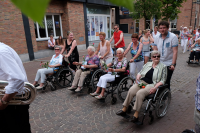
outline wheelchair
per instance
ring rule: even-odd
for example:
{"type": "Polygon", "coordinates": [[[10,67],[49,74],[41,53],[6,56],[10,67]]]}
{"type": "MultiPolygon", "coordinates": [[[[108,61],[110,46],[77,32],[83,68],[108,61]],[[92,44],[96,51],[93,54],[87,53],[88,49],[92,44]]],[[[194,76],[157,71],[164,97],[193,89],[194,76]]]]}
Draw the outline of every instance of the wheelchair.
{"type": "Polygon", "coordinates": [[[72,82],[74,78],[73,72],[72,71],[69,67],[68,61],[67,63],[64,59],[63,57],[63,61],[61,66],[57,67],[54,69],[54,73],[50,74],[48,74],[44,84],[44,87],[42,89],[43,92],[47,87],[48,86],[50,86],[51,90],[54,91],[57,89],[56,85],[62,88],[64,88],[68,87],[72,85],[72,82]]]}
{"type": "MultiPolygon", "coordinates": [[[[106,83],[108,84],[106,88],[105,89],[105,95],[103,99],[100,100],[103,100],[104,103],[106,98],[110,93],[111,95],[111,103],[112,105],[116,103],[117,101],[117,97],[113,96],[116,94],[118,94],[118,98],[120,99],[125,99],[124,96],[125,98],[129,89],[132,85],[134,81],[133,79],[129,77],[129,61],[126,68],[126,71],[124,72],[120,72],[116,75],[119,75],[119,77],[115,75],[115,80],[111,82],[106,83]],[[116,91],[117,89],[117,93],[116,91]]],[[[97,77],[93,78],[92,79],[92,83],[94,84],[95,90],[97,86],[96,86],[99,80],[99,79],[102,75],[107,74],[107,73],[102,70],[99,70],[93,75],[97,77]],[[96,80],[97,82],[95,82],[96,80]]],[[[94,89],[93,93],[95,91],[94,89]]]]}
{"type": "MultiPolygon", "coordinates": [[[[155,111],[155,114],[157,118],[160,118],[165,116],[167,112],[167,110],[170,104],[171,100],[171,92],[168,85],[166,83],[165,85],[159,86],[155,93],[153,94],[151,94],[145,97],[144,102],[147,101],[147,103],[145,109],[143,113],[143,117],[142,120],[135,123],[137,125],[143,125],[144,120],[147,113],[148,113],[150,118],[149,123],[150,124],[152,124],[154,120],[153,111],[155,111]]],[[[135,103],[134,99],[129,106],[127,110],[127,113],[130,113],[134,105],[134,101],[135,103]]],[[[131,116],[126,117],[128,118],[131,116]]]]}
{"type": "MultiPolygon", "coordinates": [[[[199,66],[200,64],[200,63],[195,63],[190,61],[190,54],[191,54],[190,52],[188,59],[189,60],[185,62],[189,64],[187,65],[195,65],[199,66]]],[[[199,51],[199,55],[200,57],[200,53],[199,51]]],[[[194,49],[193,48],[193,50],[194,50],[194,49]]]]}

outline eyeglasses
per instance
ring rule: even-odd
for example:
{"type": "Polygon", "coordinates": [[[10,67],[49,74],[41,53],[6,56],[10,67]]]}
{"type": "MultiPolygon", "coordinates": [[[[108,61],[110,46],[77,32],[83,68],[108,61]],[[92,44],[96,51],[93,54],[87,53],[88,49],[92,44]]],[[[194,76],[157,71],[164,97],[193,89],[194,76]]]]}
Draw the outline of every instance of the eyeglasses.
{"type": "Polygon", "coordinates": [[[160,58],[160,54],[159,56],[151,56],[154,58],[160,58]]]}
{"type": "Polygon", "coordinates": [[[56,50],[61,50],[59,49],[53,49],[56,50]]]}

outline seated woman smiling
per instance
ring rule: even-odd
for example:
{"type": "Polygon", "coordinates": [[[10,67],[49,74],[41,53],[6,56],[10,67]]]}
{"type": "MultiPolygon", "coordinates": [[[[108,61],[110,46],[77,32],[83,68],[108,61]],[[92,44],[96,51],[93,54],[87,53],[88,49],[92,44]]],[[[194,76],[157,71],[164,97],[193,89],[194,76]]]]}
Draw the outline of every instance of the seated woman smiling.
{"type": "MultiPolygon", "coordinates": [[[[124,56],[124,54],[123,56],[124,50],[122,48],[118,48],[117,51],[117,56],[112,62],[107,65],[108,66],[109,70],[108,68],[108,74],[106,74],[100,77],[99,81],[97,85],[98,86],[96,91],[94,93],[90,93],[91,96],[95,96],[95,98],[100,99],[102,99],[104,95],[105,90],[107,83],[107,82],[111,82],[115,80],[115,73],[117,77],[118,76],[120,76],[116,74],[119,72],[125,72],[127,65],[127,60],[124,56]],[[100,93],[99,95],[101,87],[102,88],[101,95],[100,93]],[[109,67],[113,66],[113,68],[109,68],[109,67]]],[[[107,73],[107,70],[106,71],[107,73]]]]}
{"type": "Polygon", "coordinates": [[[151,56],[152,62],[148,62],[144,65],[142,69],[137,75],[136,82],[129,90],[126,98],[123,104],[123,109],[117,112],[116,114],[121,116],[125,116],[126,115],[126,111],[131,102],[134,97],[135,96],[136,96],[136,100],[133,108],[135,111],[133,118],[132,117],[131,122],[137,122],[138,120],[139,112],[143,102],[144,98],[150,94],[151,94],[155,93],[157,89],[160,85],[164,85],[166,81],[167,77],[167,67],[163,64],[160,61],[160,55],[159,51],[153,51],[151,54],[151,56]],[[140,89],[139,84],[143,83],[145,86],[145,88],[141,88],[140,89]]]}

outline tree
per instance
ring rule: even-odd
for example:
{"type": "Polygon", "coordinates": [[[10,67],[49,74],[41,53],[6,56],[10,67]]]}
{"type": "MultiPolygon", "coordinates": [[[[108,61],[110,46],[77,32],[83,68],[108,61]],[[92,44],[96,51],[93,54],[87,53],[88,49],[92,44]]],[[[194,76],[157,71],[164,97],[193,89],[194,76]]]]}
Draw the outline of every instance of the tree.
{"type": "Polygon", "coordinates": [[[182,3],[188,1],[186,0],[160,0],[162,3],[161,13],[162,15],[160,16],[164,17],[161,19],[166,20],[170,20],[168,19],[175,20],[173,19],[177,18],[178,14],[181,13],[180,8],[181,6],[182,8],[182,3]]]}

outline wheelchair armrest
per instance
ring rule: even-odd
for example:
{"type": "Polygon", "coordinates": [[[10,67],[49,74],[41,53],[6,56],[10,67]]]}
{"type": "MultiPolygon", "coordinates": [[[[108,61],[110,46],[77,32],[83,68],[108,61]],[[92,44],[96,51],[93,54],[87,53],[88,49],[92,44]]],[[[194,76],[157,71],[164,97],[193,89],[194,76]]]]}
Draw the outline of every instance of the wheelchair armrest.
{"type": "Polygon", "coordinates": [[[168,87],[168,84],[164,84],[164,85],[159,86],[157,90],[156,91],[153,101],[155,101],[156,98],[158,94],[159,93],[163,90],[168,87]]]}

